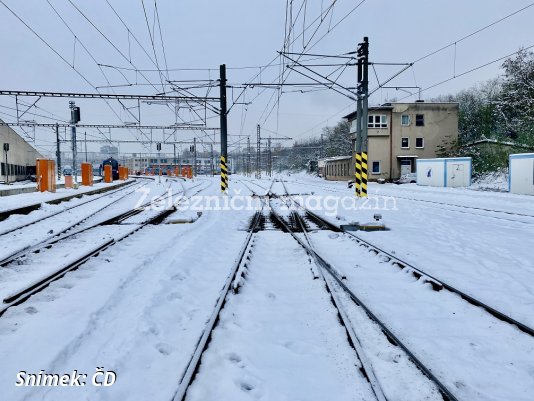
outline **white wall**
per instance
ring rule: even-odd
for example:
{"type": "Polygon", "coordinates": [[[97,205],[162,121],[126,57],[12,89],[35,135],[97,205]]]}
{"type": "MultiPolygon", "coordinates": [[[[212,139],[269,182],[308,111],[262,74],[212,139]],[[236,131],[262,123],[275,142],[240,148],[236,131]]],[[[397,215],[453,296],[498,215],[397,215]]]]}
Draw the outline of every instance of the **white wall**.
{"type": "Polygon", "coordinates": [[[416,160],[417,184],[420,185],[442,187],[466,187],[471,185],[472,162],[470,158],[438,158],[434,159],[420,159],[416,160]]]}
{"type": "Polygon", "coordinates": [[[510,155],[509,162],[509,191],[513,193],[520,194],[534,195],[534,153],[528,154],[516,154],[510,155]]]}
{"type": "Polygon", "coordinates": [[[427,186],[435,186],[444,187],[444,171],[445,165],[443,159],[420,159],[422,160],[416,160],[417,184],[427,186]]]}

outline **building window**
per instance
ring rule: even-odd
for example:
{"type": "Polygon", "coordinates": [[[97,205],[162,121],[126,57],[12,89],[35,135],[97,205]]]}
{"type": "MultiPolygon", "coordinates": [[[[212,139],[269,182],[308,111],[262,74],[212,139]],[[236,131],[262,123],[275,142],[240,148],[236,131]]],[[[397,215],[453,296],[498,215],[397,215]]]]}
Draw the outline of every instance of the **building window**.
{"type": "Polygon", "coordinates": [[[424,126],[424,115],[422,114],[417,114],[416,117],[416,126],[424,126]]]}
{"type": "Polygon", "coordinates": [[[420,137],[416,138],[416,148],[424,148],[424,138],[420,137]]]}
{"type": "Polygon", "coordinates": [[[368,118],[368,128],[387,128],[388,124],[387,123],[387,115],[369,115],[368,118]]]}
{"type": "Polygon", "coordinates": [[[401,138],[401,148],[406,149],[410,148],[409,147],[409,138],[405,137],[401,138]]]}
{"type": "Polygon", "coordinates": [[[410,116],[408,115],[401,115],[401,125],[404,126],[409,126],[410,124],[410,116]]]}
{"type": "Polygon", "coordinates": [[[381,172],[381,170],[380,161],[372,161],[372,171],[371,169],[372,174],[380,174],[381,172]]]}
{"type": "Polygon", "coordinates": [[[357,119],[355,119],[351,121],[350,128],[350,133],[354,133],[357,132],[357,119]]]}

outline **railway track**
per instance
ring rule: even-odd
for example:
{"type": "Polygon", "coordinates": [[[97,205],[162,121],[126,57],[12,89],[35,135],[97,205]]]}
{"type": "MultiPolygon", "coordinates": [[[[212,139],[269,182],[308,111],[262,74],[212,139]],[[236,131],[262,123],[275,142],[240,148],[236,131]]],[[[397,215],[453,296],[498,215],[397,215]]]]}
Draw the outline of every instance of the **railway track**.
{"type": "MultiPolygon", "coordinates": [[[[471,215],[493,219],[502,220],[525,224],[530,224],[534,223],[534,215],[524,213],[520,213],[502,210],[464,205],[452,203],[421,199],[394,194],[396,195],[384,195],[387,196],[391,196],[395,198],[408,200],[418,202],[449,207],[449,209],[443,208],[438,209],[455,212],[471,214],[471,215]],[[510,218],[514,216],[520,218],[527,218],[528,221],[510,218]],[[462,209],[464,210],[458,210],[450,209],[450,207],[462,209]],[[488,212],[486,213],[477,213],[477,211],[488,212]],[[493,213],[497,215],[489,215],[493,213]]],[[[337,192],[347,194],[347,191],[337,188],[311,183],[306,183],[306,186],[310,185],[324,190],[337,192]]]]}
{"type": "MultiPolygon", "coordinates": [[[[40,238],[34,243],[29,243],[22,241],[23,245],[2,256],[0,260],[0,266],[4,267],[11,262],[29,252],[35,251],[49,245],[54,239],[58,238],[62,239],[62,235],[67,233],[96,215],[104,209],[101,208],[80,219],[76,219],[73,223],[66,224],[68,225],[55,233],[53,229],[47,232],[44,238],[40,238]]],[[[53,216],[47,216],[41,220],[25,224],[13,230],[9,230],[1,235],[0,239],[8,237],[11,242],[13,237],[8,235],[20,230],[30,229],[34,228],[32,226],[42,222],[46,223],[49,218],[56,216],[61,213],[58,213],[53,216]]],[[[111,202],[105,204],[104,207],[108,206],[125,198],[135,192],[138,188],[128,191],[118,198],[111,199],[111,202]]],[[[110,224],[114,221],[112,218],[103,222],[99,222],[88,227],[84,230],[89,229],[97,225],[106,224],[109,220],[110,224]]],[[[148,202],[139,208],[139,210],[135,209],[131,210],[127,213],[134,214],[138,213],[145,207],[149,204],[148,202]]],[[[25,238],[25,234],[24,231],[19,234],[21,238],[25,238]]],[[[118,215],[122,216],[123,214],[118,215]]]]}
{"type": "MultiPolygon", "coordinates": [[[[106,192],[99,196],[94,197],[83,202],[77,204],[38,218],[39,219],[32,220],[19,225],[0,232],[0,238],[4,235],[8,234],[35,224],[42,222],[51,218],[70,211],[88,204],[99,200],[105,197],[110,197],[110,195],[113,195],[123,191],[136,183],[137,182],[133,181],[117,189],[110,191],[106,192]]],[[[129,191],[123,196],[126,196],[134,192],[138,189],[146,185],[146,183],[141,185],[135,186],[135,189],[133,191],[129,191]]],[[[115,202],[118,200],[113,198],[110,201],[115,202]]]]}
{"type": "Polygon", "coordinates": [[[296,230],[278,213],[271,206],[271,215],[285,232],[289,233],[314,260],[317,267],[317,275],[324,280],[329,293],[331,294],[344,326],[347,330],[348,334],[360,360],[365,361],[367,375],[378,399],[386,399],[380,386],[373,372],[373,368],[366,357],[356,330],[353,326],[339,298],[338,291],[335,286],[336,285],[359,307],[363,309],[365,313],[374,323],[378,325],[390,342],[401,348],[411,361],[436,387],[445,401],[458,401],[458,399],[448,387],[417,357],[415,353],[396,336],[388,327],[346,284],[346,277],[335,267],[319,254],[313,245],[308,235],[303,218],[297,213],[293,212],[290,217],[297,223],[300,229],[296,230]],[[297,232],[303,233],[303,238],[298,236],[297,232]]]}
{"type": "MultiPolygon", "coordinates": [[[[508,399],[502,395],[515,390],[503,383],[512,383],[512,377],[522,376],[525,384],[520,390],[525,394],[532,380],[528,375],[529,363],[533,343],[530,335],[520,331],[515,325],[503,322],[457,297],[447,290],[434,297],[428,287],[417,284],[426,282],[425,276],[413,281],[405,274],[400,275],[383,265],[390,261],[374,250],[366,257],[361,257],[361,251],[348,253],[346,249],[351,248],[350,241],[345,240],[344,247],[338,246],[341,237],[328,234],[328,228],[314,232],[313,237],[319,241],[319,247],[310,245],[302,210],[288,212],[275,195],[273,201],[283,207],[285,217],[278,212],[278,226],[289,233],[323,266],[325,273],[339,288],[341,293],[365,310],[366,315],[379,325],[390,342],[401,347],[422,372],[433,375],[432,381],[438,386],[444,399],[487,399],[487,386],[495,386],[494,390],[500,391],[500,396],[495,395],[495,399],[508,399]],[[484,358],[490,352],[495,359],[491,362],[484,362],[480,365],[472,363],[470,357],[461,364],[461,354],[451,358],[455,351],[459,353],[470,353],[469,347],[483,345],[482,349],[473,352],[473,358],[484,358]],[[503,368],[507,364],[521,366],[513,376],[503,368]],[[492,372],[470,382],[466,377],[476,377],[480,372],[492,372]],[[451,333],[455,339],[456,344],[452,349],[447,343],[451,333]],[[431,316],[425,311],[429,302],[433,303],[431,316]],[[457,336],[450,329],[457,325],[459,331],[457,336]],[[423,342],[419,344],[420,332],[425,333],[423,342]],[[414,323],[405,322],[400,316],[404,316],[414,323]],[[301,227],[295,227],[294,221],[300,221],[301,227]],[[332,264],[331,260],[337,261],[341,265],[332,264]],[[391,307],[392,302],[399,306],[391,307]],[[464,368],[466,373],[459,374],[464,368]],[[377,258],[373,264],[368,263],[377,258]],[[442,384],[436,383],[435,378],[442,384]]],[[[362,343],[370,342],[364,333],[362,343]]],[[[363,321],[357,320],[359,324],[359,330],[363,321]]]]}
{"type": "Polygon", "coordinates": [[[414,198],[397,195],[393,196],[396,198],[436,205],[441,210],[445,210],[449,212],[464,213],[487,218],[515,222],[515,223],[530,224],[534,223],[534,215],[527,214],[486,208],[463,205],[455,204],[444,202],[434,201],[414,198]],[[515,216],[521,218],[528,218],[529,221],[506,217],[504,216],[515,216]],[[484,213],[479,213],[475,211],[481,211],[484,213]],[[451,207],[457,208],[459,209],[451,209],[451,207]],[[445,206],[448,208],[442,207],[438,206],[445,206]]]}
{"type": "MultiPolygon", "coordinates": [[[[0,316],[8,309],[23,302],[33,295],[47,287],[50,283],[59,279],[67,273],[79,267],[93,257],[147,226],[160,223],[170,214],[174,212],[176,207],[160,209],[141,223],[127,225],[117,232],[113,233],[110,237],[86,250],[74,259],[54,267],[46,274],[33,279],[4,295],[2,304],[0,306],[0,316]]],[[[13,266],[19,268],[30,254],[41,254],[57,245],[64,244],[71,247],[77,236],[85,234],[89,236],[95,228],[109,227],[114,224],[119,224],[131,217],[139,214],[150,207],[173,196],[168,194],[157,197],[137,208],[126,211],[104,221],[99,222],[71,233],[65,233],[65,235],[46,240],[28,249],[25,249],[10,257],[10,260],[3,264],[5,270],[13,266]]],[[[192,192],[190,196],[194,196],[207,188],[207,185],[192,192]]],[[[191,191],[202,185],[201,183],[187,189],[191,191]]],[[[181,198],[178,203],[183,202],[186,198],[181,198]]],[[[175,195],[182,195],[181,191],[175,195]]],[[[34,264],[40,264],[34,260],[34,264]]]]}
{"type": "Polygon", "coordinates": [[[452,285],[427,272],[423,268],[418,267],[387,251],[352,232],[347,232],[340,229],[340,227],[332,223],[313,212],[307,209],[291,198],[283,181],[285,195],[297,207],[304,211],[309,219],[314,222],[319,226],[340,233],[351,238],[357,244],[365,248],[379,257],[385,257],[388,262],[402,270],[408,269],[416,279],[420,279],[431,285],[436,292],[444,289],[458,295],[470,304],[481,308],[494,317],[502,321],[515,326],[531,336],[534,336],[534,329],[528,325],[513,318],[507,314],[467,293],[452,285]]]}
{"type": "MultiPolygon", "coordinates": [[[[373,399],[384,401],[388,400],[382,387],[381,380],[375,374],[375,370],[366,353],[345,308],[338,295],[338,286],[323,270],[326,262],[313,250],[312,245],[306,233],[305,223],[297,217],[297,224],[301,224],[301,232],[305,233],[307,244],[300,239],[286,223],[284,219],[271,209],[269,196],[259,195],[252,190],[254,196],[261,196],[264,202],[264,209],[260,212],[256,212],[250,225],[248,234],[236,260],[220,292],[216,303],[209,319],[204,328],[185,370],[181,376],[177,390],[172,400],[181,401],[186,399],[190,387],[197,378],[204,352],[207,350],[225,305],[232,295],[237,293],[242,285],[246,285],[246,275],[254,261],[254,249],[265,223],[265,210],[270,210],[270,218],[277,221],[273,224],[292,236],[298,242],[297,247],[303,247],[308,255],[313,258],[308,260],[313,275],[312,279],[322,278],[340,322],[346,333],[349,344],[353,349],[359,364],[359,370],[369,387],[369,392],[373,399]]],[[[409,366],[412,371],[419,369],[429,378],[419,378],[427,383],[422,387],[429,390],[428,399],[441,399],[451,401],[457,400],[451,392],[427,369],[419,362],[419,367],[409,366]]],[[[389,332],[388,340],[395,343],[395,347],[402,343],[389,332]]],[[[412,354],[407,353],[406,359],[418,361],[412,354]]],[[[246,386],[245,390],[252,390],[246,386]]]]}
{"type": "Polygon", "coordinates": [[[179,381],[177,390],[172,399],[174,401],[180,401],[184,400],[189,387],[199,366],[202,354],[206,349],[216,324],[219,319],[221,311],[231,290],[236,291],[239,285],[247,259],[251,252],[252,242],[254,233],[258,231],[261,221],[261,212],[256,212],[250,225],[247,236],[222,288],[221,289],[213,310],[198,340],[197,345],[185,369],[182,373],[179,381]]]}
{"type": "Polygon", "coordinates": [[[106,187],[86,192],[76,193],[72,195],[34,204],[24,206],[6,210],[0,211],[0,222],[6,219],[12,215],[18,214],[25,215],[30,213],[41,208],[43,203],[56,205],[64,202],[69,201],[75,198],[80,198],[84,196],[88,196],[101,193],[107,194],[111,191],[115,191],[115,189],[121,187],[128,186],[135,182],[135,181],[131,182],[126,182],[116,185],[112,187],[106,187]]]}

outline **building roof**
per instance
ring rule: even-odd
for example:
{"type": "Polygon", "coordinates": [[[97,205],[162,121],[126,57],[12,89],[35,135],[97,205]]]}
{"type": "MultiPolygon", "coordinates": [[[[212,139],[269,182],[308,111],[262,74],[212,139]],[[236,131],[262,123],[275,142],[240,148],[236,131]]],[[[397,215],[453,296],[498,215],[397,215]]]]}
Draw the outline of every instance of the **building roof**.
{"type": "MultiPolygon", "coordinates": [[[[389,110],[393,110],[396,105],[415,105],[419,106],[424,105],[437,105],[441,104],[446,105],[458,105],[458,102],[434,102],[418,101],[413,102],[391,102],[385,103],[381,105],[369,107],[369,111],[389,110]]],[[[343,117],[344,119],[351,120],[355,118],[357,113],[358,112],[354,111],[349,114],[343,117]]]]}
{"type": "Polygon", "coordinates": [[[477,140],[465,145],[467,147],[474,146],[487,143],[518,148],[522,148],[530,150],[534,150],[534,147],[522,144],[518,144],[513,142],[504,141],[500,141],[495,139],[482,138],[484,139],[477,140]]]}
{"type": "Polygon", "coordinates": [[[350,155],[347,156],[337,156],[325,158],[319,159],[318,162],[327,162],[336,161],[350,159],[353,157],[350,155]]]}

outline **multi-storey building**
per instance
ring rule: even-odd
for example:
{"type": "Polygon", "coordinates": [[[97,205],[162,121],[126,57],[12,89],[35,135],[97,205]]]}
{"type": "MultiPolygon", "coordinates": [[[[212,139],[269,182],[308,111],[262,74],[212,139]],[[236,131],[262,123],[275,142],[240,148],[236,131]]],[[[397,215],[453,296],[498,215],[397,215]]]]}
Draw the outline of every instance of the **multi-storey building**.
{"type": "MultiPolygon", "coordinates": [[[[369,107],[368,118],[368,179],[372,181],[382,178],[389,180],[397,179],[403,174],[415,172],[417,158],[434,158],[439,145],[456,140],[458,136],[458,103],[433,103],[420,101],[413,103],[388,103],[375,107],[369,107]]],[[[353,134],[353,150],[356,136],[356,111],[344,117],[351,123],[351,134],[353,134]]],[[[352,179],[354,172],[354,158],[353,156],[350,175],[346,179],[352,179]]]]}

